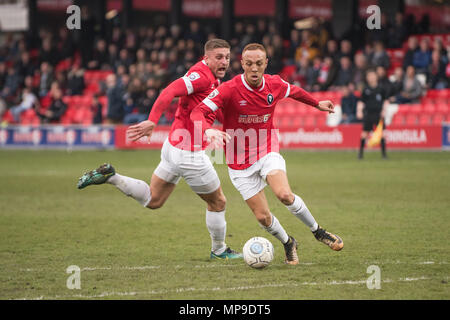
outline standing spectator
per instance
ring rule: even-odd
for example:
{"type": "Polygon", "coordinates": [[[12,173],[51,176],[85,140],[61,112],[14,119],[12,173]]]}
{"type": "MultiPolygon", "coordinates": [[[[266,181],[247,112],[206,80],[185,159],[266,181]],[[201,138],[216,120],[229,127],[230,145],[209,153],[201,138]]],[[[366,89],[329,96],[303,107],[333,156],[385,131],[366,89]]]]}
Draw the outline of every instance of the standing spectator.
{"type": "Polygon", "coordinates": [[[386,70],[383,66],[379,66],[375,68],[378,78],[378,82],[381,87],[385,93],[386,99],[388,99],[394,95],[391,81],[388,79],[386,70]]]}
{"type": "Polygon", "coordinates": [[[404,78],[403,72],[403,68],[402,67],[399,67],[395,68],[394,73],[391,77],[391,95],[390,102],[395,102],[396,98],[397,95],[402,91],[404,78]]]}
{"type": "Polygon", "coordinates": [[[30,55],[28,51],[23,51],[20,56],[20,60],[17,62],[15,67],[21,80],[25,79],[25,77],[33,75],[36,69],[35,65],[31,62],[30,57],[30,55]]]}
{"type": "Polygon", "coordinates": [[[55,49],[52,44],[51,37],[48,37],[42,40],[42,47],[39,54],[40,59],[39,59],[41,64],[44,62],[46,62],[53,66],[55,66],[59,60],[59,55],[57,51],[55,49]]]}
{"type": "Polygon", "coordinates": [[[415,74],[415,70],[413,66],[408,66],[406,70],[406,74],[404,78],[402,90],[396,97],[396,103],[412,103],[421,97],[422,93],[422,87],[420,83],[415,74]]]}
{"type": "MultiPolygon", "coordinates": [[[[106,94],[108,103],[107,112],[107,117],[106,122],[110,124],[118,124],[122,122],[124,115],[124,92],[123,88],[117,81],[115,74],[111,74],[106,77],[107,90],[106,94]]],[[[122,76],[122,81],[124,78],[122,76]]]]}
{"type": "Polygon", "coordinates": [[[99,95],[97,94],[95,94],[92,99],[91,109],[92,111],[93,116],[92,123],[95,124],[102,124],[103,119],[102,112],[102,105],[99,100],[99,95]]]}
{"type": "Polygon", "coordinates": [[[63,100],[63,94],[61,89],[56,89],[53,93],[53,100],[50,106],[47,110],[43,111],[37,110],[36,113],[39,117],[41,119],[41,123],[58,122],[62,116],[63,116],[67,109],[67,105],[63,100]]]}
{"type": "Polygon", "coordinates": [[[19,88],[20,82],[20,78],[18,74],[15,69],[16,68],[10,67],[7,70],[7,76],[6,74],[4,85],[1,92],[0,96],[8,100],[15,97],[16,93],[19,88]]]}
{"type": "Polygon", "coordinates": [[[66,27],[60,27],[58,35],[59,35],[58,40],[56,46],[57,51],[59,52],[60,58],[61,59],[63,59],[72,58],[72,57],[74,53],[74,45],[71,32],[70,34],[68,30],[66,27]]]}

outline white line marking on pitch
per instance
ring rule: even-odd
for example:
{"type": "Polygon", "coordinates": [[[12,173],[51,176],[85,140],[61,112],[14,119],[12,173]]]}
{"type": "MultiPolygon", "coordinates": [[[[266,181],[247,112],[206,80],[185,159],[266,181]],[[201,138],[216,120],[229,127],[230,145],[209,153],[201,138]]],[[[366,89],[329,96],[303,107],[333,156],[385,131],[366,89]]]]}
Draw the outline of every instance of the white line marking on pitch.
{"type": "MultiPolygon", "coordinates": [[[[359,285],[366,284],[366,280],[346,280],[347,281],[315,282],[305,282],[298,284],[294,283],[280,284],[270,284],[251,286],[243,286],[223,288],[219,287],[207,288],[195,288],[191,287],[185,288],[178,288],[167,290],[159,290],[123,292],[117,292],[113,291],[100,293],[95,295],[84,295],[80,294],[72,295],[58,295],[51,297],[40,296],[33,298],[27,298],[15,299],[18,300],[26,300],[61,299],[74,298],[91,299],[115,296],[125,296],[148,295],[158,295],[174,293],[193,292],[222,291],[230,291],[247,290],[268,288],[291,287],[311,286],[330,285],[359,285]]],[[[409,277],[404,278],[400,278],[396,280],[388,279],[382,280],[383,283],[404,282],[408,282],[426,280],[432,280],[432,278],[422,276],[413,278],[409,277]]]]}
{"type": "MultiPolygon", "coordinates": [[[[115,266],[85,267],[81,268],[81,271],[87,271],[110,270],[150,270],[168,268],[172,267],[177,269],[182,268],[220,268],[241,267],[241,264],[203,264],[201,265],[173,265],[175,266],[167,265],[163,266],[159,265],[135,266],[115,266]]],[[[426,261],[411,263],[407,262],[395,261],[388,261],[384,262],[375,261],[371,262],[365,262],[368,264],[400,264],[423,265],[445,265],[449,263],[445,261],[438,262],[432,261],[426,261]]],[[[41,272],[46,271],[45,269],[27,268],[23,268],[19,271],[26,272],[41,272]]],[[[299,262],[300,265],[314,265],[317,263],[309,262],[299,262]]],[[[285,264],[276,264],[275,262],[274,266],[280,266],[285,264]]]]}

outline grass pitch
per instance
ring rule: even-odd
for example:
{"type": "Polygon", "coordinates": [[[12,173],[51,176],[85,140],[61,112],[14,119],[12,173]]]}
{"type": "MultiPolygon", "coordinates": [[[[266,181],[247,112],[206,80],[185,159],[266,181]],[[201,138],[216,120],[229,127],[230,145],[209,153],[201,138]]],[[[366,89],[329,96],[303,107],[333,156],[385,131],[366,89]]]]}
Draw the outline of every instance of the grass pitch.
{"type": "Polygon", "coordinates": [[[145,209],[110,185],[94,186],[78,191],[75,184],[80,175],[104,162],[111,162],[121,174],[148,180],[159,161],[160,151],[76,151],[0,151],[0,299],[450,299],[449,277],[450,273],[450,153],[390,152],[390,160],[382,161],[378,152],[367,153],[364,161],[357,161],[355,152],[284,152],[291,188],[304,199],[319,224],[342,237],[346,246],[341,252],[335,252],[315,240],[309,230],[266,190],[271,209],[288,232],[299,241],[300,266],[283,265],[284,252],[281,244],[258,226],[256,220],[229,179],[225,165],[216,165],[227,199],[227,244],[239,251],[248,239],[254,236],[265,236],[275,245],[274,262],[264,270],[253,270],[241,261],[213,261],[209,260],[210,240],[205,224],[205,205],[182,180],[164,207],[156,211],[145,209]],[[68,290],[66,284],[69,275],[66,270],[71,264],[81,268],[81,289],[68,290]],[[380,289],[368,289],[366,281],[371,274],[366,271],[371,264],[380,267],[380,289]]]}

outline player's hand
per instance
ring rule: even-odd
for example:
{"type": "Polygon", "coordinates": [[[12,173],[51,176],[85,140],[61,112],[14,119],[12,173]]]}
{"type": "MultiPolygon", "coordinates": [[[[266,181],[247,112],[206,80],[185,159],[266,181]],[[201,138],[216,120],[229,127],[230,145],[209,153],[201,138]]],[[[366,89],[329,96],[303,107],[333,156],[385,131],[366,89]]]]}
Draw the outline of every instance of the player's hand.
{"type": "Polygon", "coordinates": [[[214,129],[209,129],[205,130],[205,135],[207,139],[208,142],[210,142],[214,149],[223,147],[223,145],[231,140],[231,136],[225,132],[220,130],[214,129]]]}
{"type": "Polygon", "coordinates": [[[323,111],[329,112],[330,113],[334,113],[334,106],[332,102],[328,100],[321,100],[323,101],[319,101],[318,105],[316,106],[318,110],[323,111]]]}
{"type": "Polygon", "coordinates": [[[147,137],[147,142],[150,143],[150,138],[155,127],[156,126],[154,122],[147,120],[146,120],[131,126],[127,128],[126,134],[127,138],[131,140],[132,141],[136,141],[141,138],[145,136],[147,137]]]}

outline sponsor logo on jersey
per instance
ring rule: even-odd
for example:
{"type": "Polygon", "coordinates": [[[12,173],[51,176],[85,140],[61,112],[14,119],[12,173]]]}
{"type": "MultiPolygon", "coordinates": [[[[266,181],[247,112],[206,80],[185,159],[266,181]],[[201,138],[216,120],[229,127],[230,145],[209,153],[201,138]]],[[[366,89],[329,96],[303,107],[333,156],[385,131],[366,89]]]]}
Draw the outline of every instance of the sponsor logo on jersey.
{"type": "Polygon", "coordinates": [[[240,106],[244,106],[247,105],[247,101],[246,100],[242,100],[238,102],[240,106]]]}
{"type": "Polygon", "coordinates": [[[267,101],[269,105],[273,102],[274,98],[272,94],[270,92],[267,96],[267,101]]]}
{"type": "Polygon", "coordinates": [[[267,114],[263,115],[239,115],[238,119],[238,123],[248,124],[255,123],[266,123],[269,119],[271,115],[272,114],[267,114]]]}

